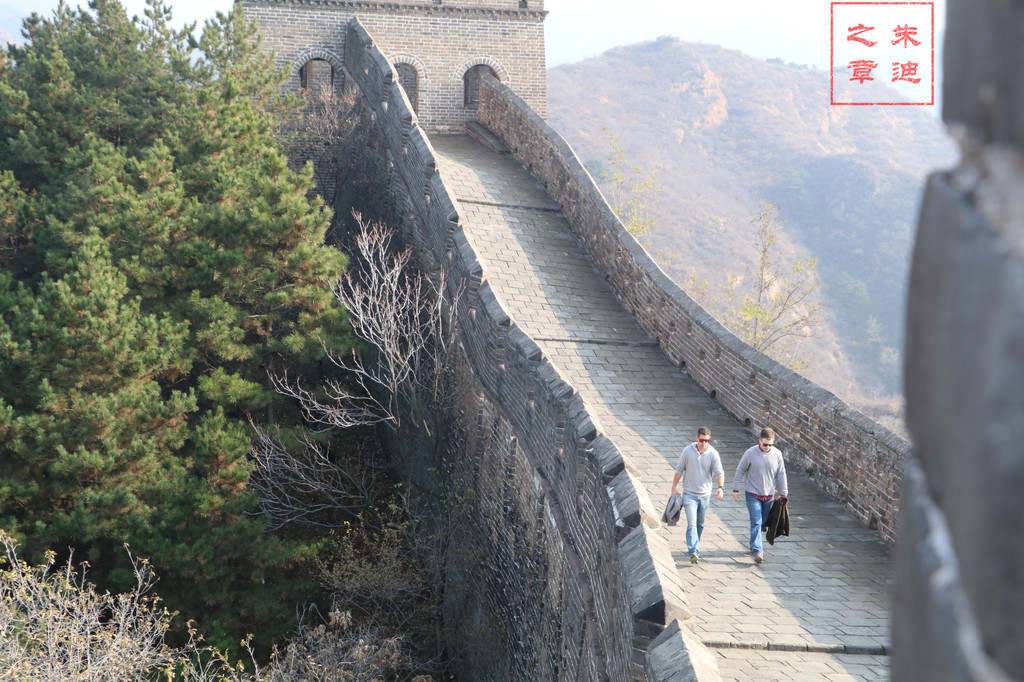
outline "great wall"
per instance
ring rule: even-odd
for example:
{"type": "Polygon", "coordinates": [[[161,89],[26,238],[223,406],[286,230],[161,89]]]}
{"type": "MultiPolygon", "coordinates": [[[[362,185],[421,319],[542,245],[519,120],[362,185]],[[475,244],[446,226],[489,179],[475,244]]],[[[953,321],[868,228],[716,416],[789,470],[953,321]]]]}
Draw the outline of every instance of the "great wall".
{"type": "MultiPolygon", "coordinates": [[[[1009,83],[1024,59],[1024,49],[997,63],[988,52],[972,53],[947,75],[947,88],[972,92],[947,108],[947,120],[964,124],[965,162],[957,171],[932,177],[925,203],[914,269],[908,330],[908,419],[921,459],[901,440],[822,389],[740,342],[671,282],[619,223],[567,144],[546,123],[542,0],[434,0],[428,3],[241,1],[263,30],[266,45],[293,74],[293,88],[319,81],[357,86],[385,132],[398,188],[414,217],[419,248],[468,286],[457,322],[463,352],[462,379],[474,398],[462,408],[468,439],[450,458],[447,475],[479,496],[461,540],[474,551],[474,563],[451,570],[446,613],[464,648],[464,679],[721,680],[714,647],[882,656],[894,679],[1010,679],[1020,659],[1022,589],[1005,570],[1024,564],[1023,549],[990,541],[1015,518],[1004,486],[1024,476],[1010,426],[1024,424],[1022,277],[1019,214],[1011,197],[1021,193],[1019,88],[1009,83]],[[807,629],[805,639],[745,641],[743,637],[696,635],[692,603],[701,586],[681,573],[673,552],[679,537],[659,522],[668,452],[686,443],[691,425],[713,420],[721,443],[735,449],[761,425],[775,426],[791,471],[803,473],[895,551],[892,634],[871,620],[881,639],[838,639],[807,629]],[[702,389],[702,396],[665,388],[668,399],[687,428],[644,450],[643,429],[657,433],[663,398],[619,403],[614,349],[702,389]],[[518,248],[532,239],[514,231],[519,220],[538,224],[546,245],[524,263],[542,309],[518,301],[515,278],[502,277],[503,245],[518,248]],[[622,308],[599,307],[592,326],[549,283],[562,270],[596,276],[577,279],[588,292],[606,285],[622,308]],[[959,493],[983,491],[990,474],[1000,478],[993,493],[965,508],[956,506],[959,493]],[[582,246],[584,258],[540,262],[569,239],[582,246]],[[971,449],[960,424],[968,424],[988,447],[965,458],[958,448],[971,449]],[[521,179],[490,156],[515,159],[535,180],[521,179]],[[974,349],[963,315],[992,341],[974,349]],[[977,262],[989,268],[978,285],[953,286],[970,280],[977,262]],[[624,309],[640,327],[636,334],[618,317],[624,309]],[[986,559],[980,566],[958,564],[962,554],[986,559]],[[986,302],[992,291],[1001,293],[997,313],[986,302]]],[[[1024,12],[987,1],[979,13],[951,1],[954,35],[1010,33],[1020,46],[1024,12]]],[[[870,601],[871,584],[856,594],[870,601]]]]}

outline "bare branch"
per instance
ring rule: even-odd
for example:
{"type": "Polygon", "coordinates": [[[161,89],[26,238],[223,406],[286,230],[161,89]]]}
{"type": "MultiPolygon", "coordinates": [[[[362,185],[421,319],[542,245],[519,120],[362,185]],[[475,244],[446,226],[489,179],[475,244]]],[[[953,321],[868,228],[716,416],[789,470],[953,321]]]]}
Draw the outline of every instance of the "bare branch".
{"type": "Polygon", "coordinates": [[[323,446],[308,439],[301,441],[301,454],[292,454],[280,440],[250,421],[256,433],[250,452],[255,468],[248,483],[259,495],[260,511],[268,517],[268,530],[274,531],[291,522],[320,527],[337,527],[339,513],[354,519],[362,511],[372,506],[383,469],[373,464],[371,456],[359,457],[360,467],[344,468],[331,460],[323,446]]]}
{"type": "MultiPolygon", "coordinates": [[[[351,353],[339,356],[326,349],[329,360],[342,371],[341,377],[309,388],[283,374],[270,376],[276,391],[297,401],[308,424],[321,425],[324,430],[362,426],[385,425],[398,433],[404,419],[408,428],[425,433],[427,439],[437,440],[436,427],[452,399],[451,354],[456,342],[452,319],[461,294],[461,286],[450,295],[444,271],[435,281],[410,269],[410,251],[393,252],[391,230],[379,224],[370,225],[355,215],[360,231],[355,240],[351,269],[331,287],[336,297],[347,309],[354,334],[363,344],[351,353]]],[[[261,509],[270,519],[271,530],[290,522],[318,525],[336,524],[339,513],[353,515],[369,506],[379,472],[369,465],[359,474],[350,473],[331,460],[317,443],[307,440],[291,453],[280,440],[253,423],[256,435],[250,451],[256,466],[251,485],[259,493],[261,509]]]]}
{"type": "Polygon", "coordinates": [[[335,207],[339,192],[354,171],[352,160],[352,147],[364,141],[360,133],[360,97],[356,88],[349,88],[339,95],[331,86],[300,91],[307,104],[303,108],[301,124],[292,136],[292,157],[302,161],[312,161],[317,192],[330,207],[335,207]]]}
{"type": "Polygon", "coordinates": [[[163,641],[172,618],[150,591],[157,580],[147,562],[130,554],[137,582],[130,591],[120,594],[100,593],[86,579],[86,565],[76,569],[71,562],[59,567],[55,566],[54,553],[48,553],[45,565],[33,567],[20,560],[14,540],[0,529],[0,577],[0,680],[68,681],[99,682],[110,680],[140,681],[156,679],[158,674],[177,669],[181,679],[191,682],[237,682],[260,678],[259,666],[254,678],[240,668],[233,668],[219,651],[203,647],[194,630],[181,650],[170,647],[163,641]]]}
{"type": "Polygon", "coordinates": [[[289,381],[286,375],[272,377],[276,390],[299,401],[307,421],[329,427],[344,428],[385,423],[397,429],[404,414],[414,415],[439,406],[438,377],[449,368],[449,357],[455,342],[454,328],[451,322],[461,294],[461,287],[451,296],[447,295],[446,273],[442,271],[435,282],[422,274],[409,274],[410,251],[391,252],[391,230],[379,224],[369,225],[356,215],[361,230],[355,241],[354,267],[332,285],[335,296],[346,307],[355,334],[365,345],[345,356],[328,353],[331,362],[345,373],[343,379],[326,382],[313,391],[289,381]]]}

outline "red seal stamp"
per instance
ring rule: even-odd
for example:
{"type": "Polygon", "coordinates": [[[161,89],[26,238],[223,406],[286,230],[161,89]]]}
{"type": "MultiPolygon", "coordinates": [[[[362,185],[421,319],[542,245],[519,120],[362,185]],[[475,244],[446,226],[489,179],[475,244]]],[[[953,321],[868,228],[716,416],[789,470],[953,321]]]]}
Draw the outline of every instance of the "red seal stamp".
{"type": "Polygon", "coordinates": [[[935,105],[935,89],[934,2],[831,2],[830,97],[831,105],[935,105]]]}

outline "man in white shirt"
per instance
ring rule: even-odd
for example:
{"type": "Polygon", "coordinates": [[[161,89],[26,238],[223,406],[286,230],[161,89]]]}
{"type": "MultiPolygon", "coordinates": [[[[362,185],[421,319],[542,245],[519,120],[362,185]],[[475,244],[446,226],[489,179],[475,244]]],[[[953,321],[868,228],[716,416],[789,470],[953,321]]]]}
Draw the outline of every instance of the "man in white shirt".
{"type": "Polygon", "coordinates": [[[717,484],[716,497],[721,500],[723,495],[724,471],[718,451],[710,445],[710,430],[706,427],[699,427],[697,434],[697,441],[684,448],[677,463],[672,483],[671,494],[676,494],[679,481],[683,482],[683,505],[687,520],[686,540],[691,563],[699,563],[699,542],[704,528],[706,515],[709,508],[713,482],[717,484]]]}

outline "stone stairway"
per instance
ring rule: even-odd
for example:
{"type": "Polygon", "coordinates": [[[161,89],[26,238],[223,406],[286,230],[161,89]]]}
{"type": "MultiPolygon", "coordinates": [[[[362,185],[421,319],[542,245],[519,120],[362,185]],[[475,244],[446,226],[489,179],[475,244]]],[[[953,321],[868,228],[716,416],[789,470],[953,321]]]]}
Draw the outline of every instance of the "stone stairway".
{"type": "MultiPolygon", "coordinates": [[[[659,508],[667,498],[675,462],[682,447],[693,441],[698,427],[707,425],[725,466],[727,491],[741,453],[756,440],[670,361],[617,301],[600,272],[592,265],[559,209],[536,180],[500,147],[465,136],[431,136],[441,174],[454,194],[462,224],[496,296],[520,328],[536,342],[565,379],[579,392],[602,432],[616,444],[659,508]]],[[[791,534],[767,548],[765,564],[754,565],[746,548],[747,516],[743,502],[713,500],[701,545],[702,563],[689,564],[682,525],[662,529],[675,557],[694,618],[689,625],[716,656],[724,680],[888,680],[891,550],[818,488],[812,480],[790,470],[791,534]]]]}

